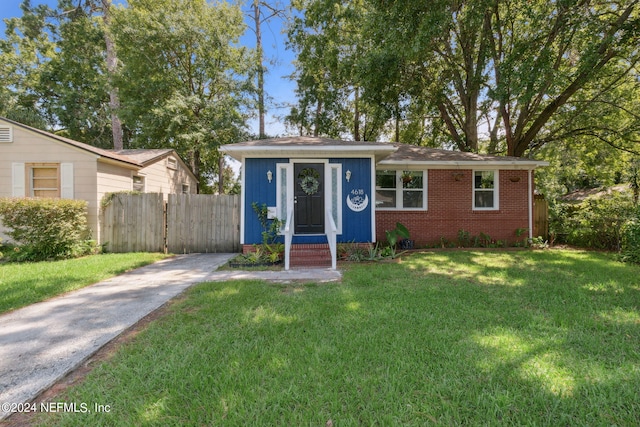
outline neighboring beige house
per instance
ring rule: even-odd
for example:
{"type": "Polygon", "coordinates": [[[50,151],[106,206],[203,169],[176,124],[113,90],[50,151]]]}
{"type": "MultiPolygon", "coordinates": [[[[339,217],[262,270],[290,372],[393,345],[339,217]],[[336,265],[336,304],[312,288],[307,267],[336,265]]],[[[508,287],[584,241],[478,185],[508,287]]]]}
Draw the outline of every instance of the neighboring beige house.
{"type": "MultiPolygon", "coordinates": [[[[0,117],[0,197],[55,197],[86,200],[88,204],[88,222],[94,237],[100,242],[99,213],[101,199],[107,192],[130,191],[153,192],[166,194],[175,193],[197,193],[197,179],[173,149],[146,149],[113,151],[102,149],[40,130],[0,117]]],[[[0,223],[0,238],[2,234],[2,228],[0,223]]]]}

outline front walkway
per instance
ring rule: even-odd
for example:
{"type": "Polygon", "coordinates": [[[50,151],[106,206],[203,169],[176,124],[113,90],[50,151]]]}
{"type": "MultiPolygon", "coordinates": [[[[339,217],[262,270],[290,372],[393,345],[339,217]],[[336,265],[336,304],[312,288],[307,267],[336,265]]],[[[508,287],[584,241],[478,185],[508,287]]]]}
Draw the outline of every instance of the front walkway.
{"type": "MultiPolygon", "coordinates": [[[[284,272],[265,271],[252,273],[231,271],[214,272],[236,254],[192,254],[173,257],[75,291],[0,316],[0,403],[26,403],[51,386],[66,374],[80,365],[99,349],[135,323],[192,285],[200,282],[239,279],[257,279],[279,281],[326,281],[328,275],[333,275],[338,281],[341,273],[324,270],[304,270],[284,272]]],[[[8,416],[5,406],[0,407],[0,420],[8,416]]]]}

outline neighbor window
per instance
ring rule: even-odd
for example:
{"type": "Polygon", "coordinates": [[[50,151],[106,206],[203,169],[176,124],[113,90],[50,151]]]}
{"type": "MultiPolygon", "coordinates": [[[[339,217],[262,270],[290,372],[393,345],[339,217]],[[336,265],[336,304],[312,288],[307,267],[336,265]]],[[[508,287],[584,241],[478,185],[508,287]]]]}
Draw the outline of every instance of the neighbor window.
{"type": "Polygon", "coordinates": [[[425,176],[423,171],[382,170],[376,171],[376,207],[379,209],[426,209],[425,182],[425,176]]]}
{"type": "Polygon", "coordinates": [[[167,160],[167,167],[170,169],[176,170],[178,167],[178,162],[176,158],[174,157],[168,157],[167,160]]]}
{"type": "Polygon", "coordinates": [[[133,191],[142,192],[146,191],[145,190],[145,178],[142,176],[135,175],[137,176],[133,176],[133,191]]]}
{"type": "Polygon", "coordinates": [[[28,179],[29,191],[28,193],[30,197],[60,197],[60,183],[59,164],[32,164],[28,166],[28,179]]]}
{"type": "Polygon", "coordinates": [[[185,194],[189,194],[190,192],[190,186],[187,184],[182,184],[182,193],[185,194]]]}
{"type": "Polygon", "coordinates": [[[498,209],[498,194],[497,190],[498,176],[498,171],[474,171],[473,204],[473,208],[477,210],[494,210],[498,209]]]}

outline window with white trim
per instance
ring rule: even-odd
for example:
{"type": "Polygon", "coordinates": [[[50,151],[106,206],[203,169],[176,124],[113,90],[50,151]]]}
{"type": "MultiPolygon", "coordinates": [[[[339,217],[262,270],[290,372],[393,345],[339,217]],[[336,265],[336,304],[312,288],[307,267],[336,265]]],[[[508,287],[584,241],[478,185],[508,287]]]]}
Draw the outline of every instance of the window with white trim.
{"type": "Polygon", "coordinates": [[[426,175],[424,171],[381,170],[376,170],[376,209],[427,209],[426,184],[426,175]]]}
{"type": "Polygon", "coordinates": [[[488,170],[474,170],[473,189],[473,210],[497,210],[499,205],[498,194],[498,171],[488,170]]]}

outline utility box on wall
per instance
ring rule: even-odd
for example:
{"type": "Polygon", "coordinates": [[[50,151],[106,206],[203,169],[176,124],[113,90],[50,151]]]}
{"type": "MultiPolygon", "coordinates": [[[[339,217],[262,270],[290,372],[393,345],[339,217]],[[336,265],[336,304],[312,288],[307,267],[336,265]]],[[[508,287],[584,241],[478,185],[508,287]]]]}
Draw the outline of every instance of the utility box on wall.
{"type": "Polygon", "coordinates": [[[274,207],[268,207],[267,210],[267,219],[276,219],[277,217],[277,209],[274,205],[274,207]]]}

